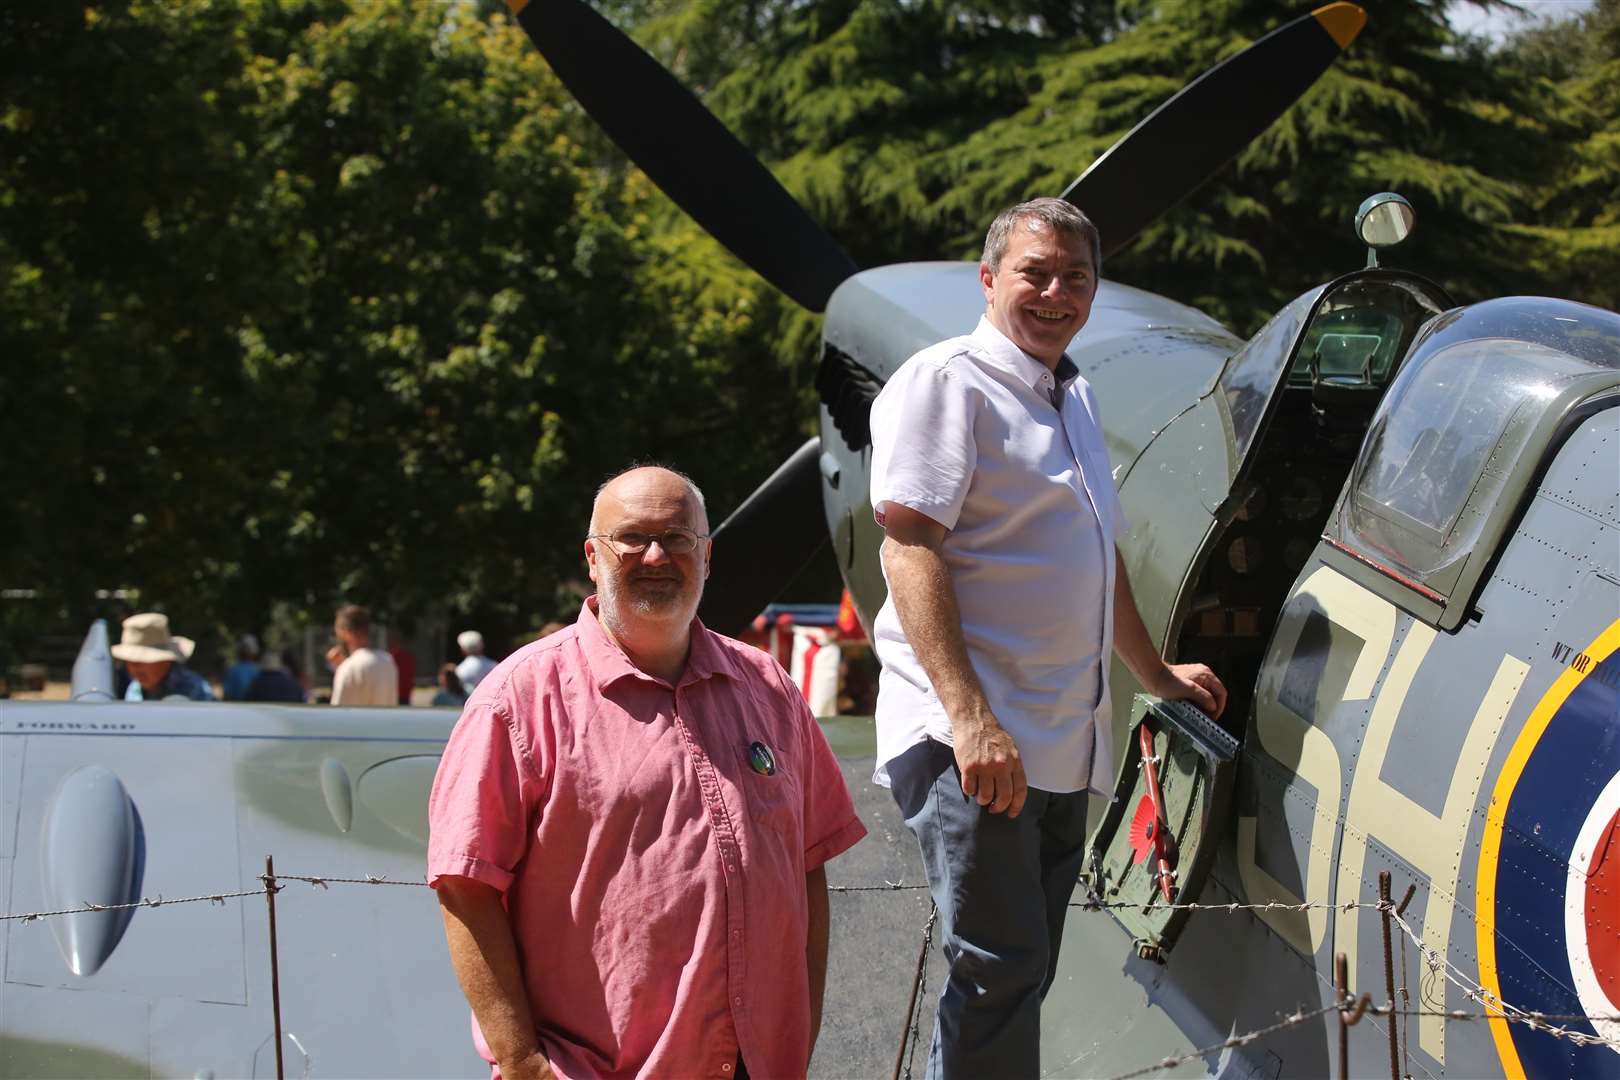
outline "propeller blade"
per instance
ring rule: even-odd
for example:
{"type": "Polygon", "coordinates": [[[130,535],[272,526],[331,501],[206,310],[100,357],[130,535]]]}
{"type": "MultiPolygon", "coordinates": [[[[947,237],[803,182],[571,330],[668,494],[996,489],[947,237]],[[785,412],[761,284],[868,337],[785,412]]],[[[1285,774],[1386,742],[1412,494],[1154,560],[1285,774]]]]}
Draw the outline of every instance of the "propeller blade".
{"type": "Polygon", "coordinates": [[[698,611],[705,625],[721,633],[738,635],[804,568],[829,540],[822,509],[819,438],[810,438],[716,529],[713,570],[698,611]]]}
{"type": "Polygon", "coordinates": [[[1061,197],[1084,210],[1097,226],[1105,259],[1124,247],[1146,227],[1206,181],[1289,108],[1353,40],[1365,24],[1365,12],[1354,4],[1336,1],[1272,32],[1190,83],[1124,136],[1063,192],[1061,197]]]}
{"type": "Polygon", "coordinates": [[[649,54],[580,0],[506,0],[514,15],[562,82],[619,147],[687,214],[765,279],[813,313],[823,311],[833,290],[859,267],[718,119],[649,54]]]}

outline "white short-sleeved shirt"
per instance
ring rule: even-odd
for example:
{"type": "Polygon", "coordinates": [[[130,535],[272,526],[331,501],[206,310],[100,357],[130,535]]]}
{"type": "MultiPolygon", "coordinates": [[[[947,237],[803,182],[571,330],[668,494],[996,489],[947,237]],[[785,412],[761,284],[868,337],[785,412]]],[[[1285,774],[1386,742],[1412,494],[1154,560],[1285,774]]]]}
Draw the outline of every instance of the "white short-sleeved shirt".
{"type": "Polygon", "coordinates": [[[482,679],[497,666],[496,662],[482,654],[468,654],[456,666],[456,671],[465,692],[470,694],[482,679]]]}
{"type": "Polygon", "coordinates": [[[339,666],[335,673],[331,701],[332,705],[395,705],[399,704],[398,672],[394,661],[388,653],[370,648],[360,648],[351,653],[339,666]]]}
{"type": "MultiPolygon", "coordinates": [[[[1113,790],[1108,670],[1113,638],[1114,545],[1126,522],[1112,480],[1094,396],[1065,356],[1055,375],[982,318],[972,334],[939,343],[912,356],[889,380],[872,406],[871,502],[881,523],[887,503],[904,504],[947,527],[942,553],[954,586],[967,653],[998,721],[1016,741],[1030,786],[1052,792],[1113,790]],[[1050,396],[1061,382],[1060,407],[1050,396]]],[[[874,647],[883,666],[876,712],[879,784],[887,784],[886,763],[925,738],[952,743],[949,719],[901,628],[891,593],[874,622],[874,647]]]]}

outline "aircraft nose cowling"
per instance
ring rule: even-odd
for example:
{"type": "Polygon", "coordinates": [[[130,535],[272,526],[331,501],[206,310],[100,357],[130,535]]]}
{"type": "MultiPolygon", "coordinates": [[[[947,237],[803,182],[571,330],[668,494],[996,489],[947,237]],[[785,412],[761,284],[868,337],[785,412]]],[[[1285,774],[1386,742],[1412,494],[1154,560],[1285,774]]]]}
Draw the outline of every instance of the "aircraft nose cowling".
{"type": "MultiPolygon", "coordinates": [[[[46,899],[53,910],[135,902],[139,839],[138,817],[133,803],[117,775],[102,766],[83,766],[64,777],[42,822],[41,875],[46,899]]],[[[131,908],[117,911],[77,913],[51,919],[50,926],[70,970],[80,977],[92,975],[103,965],[120,941],[131,917],[131,908]]]]}

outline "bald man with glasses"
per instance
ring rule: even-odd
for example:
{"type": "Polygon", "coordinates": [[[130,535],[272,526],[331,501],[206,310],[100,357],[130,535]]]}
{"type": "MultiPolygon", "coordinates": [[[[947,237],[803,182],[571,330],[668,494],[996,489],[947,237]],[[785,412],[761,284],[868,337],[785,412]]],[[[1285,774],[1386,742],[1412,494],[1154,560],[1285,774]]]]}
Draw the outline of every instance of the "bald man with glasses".
{"type": "Polygon", "coordinates": [[[599,490],[583,550],[596,591],[574,625],[517,651],[479,683],[450,738],[430,797],[429,883],[438,890],[452,961],[473,1010],[475,1043],[498,1077],[805,1076],[819,1027],[829,931],[825,864],[865,835],[831,749],[794,686],[770,656],[706,629],[695,617],[713,552],[702,495],[689,479],[669,469],[642,466],[619,474],[599,490]]]}

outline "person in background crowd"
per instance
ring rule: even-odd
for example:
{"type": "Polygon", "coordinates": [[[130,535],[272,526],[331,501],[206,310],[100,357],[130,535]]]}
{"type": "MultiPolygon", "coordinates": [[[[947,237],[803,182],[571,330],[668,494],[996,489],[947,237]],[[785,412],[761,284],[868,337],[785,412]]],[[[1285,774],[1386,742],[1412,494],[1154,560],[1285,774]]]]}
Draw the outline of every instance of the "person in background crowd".
{"type": "Polygon", "coordinates": [[[745,629],[736,637],[745,644],[769,652],[770,644],[765,616],[761,614],[755,617],[745,629]]]}
{"type": "Polygon", "coordinates": [[[398,705],[398,672],[393,660],[387,653],[370,647],[371,622],[369,610],[357,605],[346,605],[336,612],[333,631],[338,643],[328,651],[327,659],[336,666],[331,699],[331,705],[398,705]]]}
{"type": "Polygon", "coordinates": [[[409,705],[414,687],[416,672],[416,657],[405,642],[403,636],[390,635],[387,651],[396,664],[398,684],[398,694],[397,703],[401,705],[409,705]]]}
{"type": "Polygon", "coordinates": [[[438,671],[438,688],[431,701],[432,706],[462,706],[468,697],[460,681],[455,664],[445,663],[438,671]]]}
{"type": "Polygon", "coordinates": [[[457,635],[457,644],[465,656],[456,667],[457,673],[466,692],[470,694],[484,677],[497,665],[485,655],[485,643],[482,634],[475,630],[466,630],[457,635]]]}
{"type": "Polygon", "coordinates": [[[121,642],[111,647],[112,656],[125,663],[130,679],[124,695],[125,701],[156,701],[176,696],[201,701],[213,700],[214,695],[207,681],[184,666],[196,647],[194,641],[171,633],[167,616],[160,613],[140,613],[123,620],[121,642]]]}
{"type": "Polygon", "coordinates": [[[280,651],[272,649],[263,653],[258,673],[249,685],[244,696],[245,701],[284,703],[305,703],[306,695],[303,686],[289,669],[280,651]]]}
{"type": "Polygon", "coordinates": [[[247,689],[259,672],[260,643],[253,633],[245,633],[238,639],[236,647],[237,660],[225,672],[222,681],[223,697],[227,700],[244,700],[247,689]]]}
{"type": "Polygon", "coordinates": [[[667,469],[643,466],[613,477],[598,493],[583,551],[596,589],[573,626],[519,649],[473,692],[445,749],[429,802],[428,880],[438,890],[452,962],[474,1013],[476,1046],[503,1078],[805,1077],[819,1027],[829,931],[825,864],[864,836],[836,759],[798,692],[770,656],[709,630],[695,617],[712,551],[702,496],[687,478],[667,469]]]}

